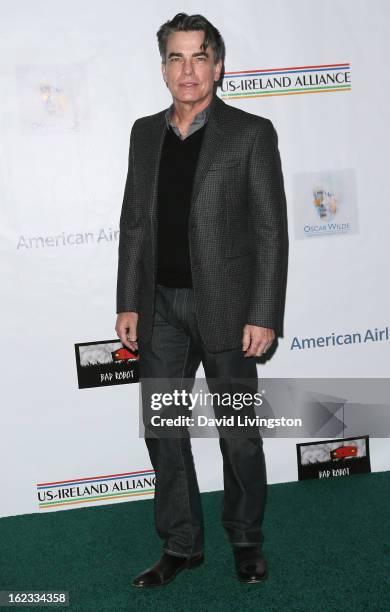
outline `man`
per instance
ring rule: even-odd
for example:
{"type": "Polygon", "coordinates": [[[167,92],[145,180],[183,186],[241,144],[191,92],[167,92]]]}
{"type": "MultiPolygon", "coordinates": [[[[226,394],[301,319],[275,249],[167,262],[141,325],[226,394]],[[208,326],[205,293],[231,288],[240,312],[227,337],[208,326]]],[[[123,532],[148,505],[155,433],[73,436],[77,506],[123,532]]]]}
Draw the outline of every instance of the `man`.
{"type": "MultiPolygon", "coordinates": [[[[288,247],[286,204],[276,132],[270,120],[228,106],[214,93],[223,76],[225,49],[220,32],[201,15],[190,16],[181,13],[161,26],[157,34],[162,63],[162,76],[172,96],[172,105],[164,111],[136,120],[131,131],[128,170],[120,222],[116,330],[121,342],[131,350],[139,350],[141,388],[150,379],[194,379],[198,366],[202,362],[209,387],[216,380],[246,379],[257,382],[256,358],[266,353],[282,330],[288,247]]],[[[163,585],[174,579],[180,570],[198,567],[204,560],[203,520],[200,497],[189,437],[163,437],[145,432],[145,440],[156,475],[155,514],[157,532],[164,542],[163,554],[156,564],[140,573],[132,582],[133,586],[144,587],[163,585]]],[[[233,550],[238,579],[243,582],[259,582],[267,576],[267,565],[261,550],[263,535],[261,529],[266,490],[266,475],[262,441],[258,431],[248,438],[220,436],[224,470],[224,504],[222,522],[233,550]]]]}

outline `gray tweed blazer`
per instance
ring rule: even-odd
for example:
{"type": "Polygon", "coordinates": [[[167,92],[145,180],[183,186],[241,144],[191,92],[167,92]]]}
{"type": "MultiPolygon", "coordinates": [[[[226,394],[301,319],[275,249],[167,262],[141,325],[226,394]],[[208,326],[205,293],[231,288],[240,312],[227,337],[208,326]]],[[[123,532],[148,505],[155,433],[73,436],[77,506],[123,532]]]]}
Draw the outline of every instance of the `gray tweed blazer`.
{"type": "MultiPolygon", "coordinates": [[[[287,271],[288,247],[287,211],[277,134],[270,120],[227,105],[215,95],[203,139],[194,181],[189,222],[189,244],[195,303],[200,335],[209,352],[217,352],[241,347],[243,327],[247,323],[275,329],[277,335],[283,335],[283,320],[287,271]]],[[[120,218],[120,233],[118,253],[117,313],[129,311],[139,312],[137,337],[145,342],[151,338],[153,320],[157,247],[157,187],[160,153],[166,129],[165,111],[136,120],[131,130],[128,169],[120,218]]]]}

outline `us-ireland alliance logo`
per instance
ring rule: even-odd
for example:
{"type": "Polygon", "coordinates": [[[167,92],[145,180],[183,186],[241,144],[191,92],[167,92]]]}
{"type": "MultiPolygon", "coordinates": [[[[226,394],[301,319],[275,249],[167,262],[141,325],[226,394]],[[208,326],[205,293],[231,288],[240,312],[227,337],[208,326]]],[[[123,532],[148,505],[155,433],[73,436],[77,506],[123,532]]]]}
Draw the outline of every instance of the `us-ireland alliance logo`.
{"type": "Polygon", "coordinates": [[[220,94],[222,99],[236,100],[262,97],[324,93],[351,92],[351,64],[347,62],[316,65],[310,65],[274,68],[250,69],[225,72],[220,94]]]}

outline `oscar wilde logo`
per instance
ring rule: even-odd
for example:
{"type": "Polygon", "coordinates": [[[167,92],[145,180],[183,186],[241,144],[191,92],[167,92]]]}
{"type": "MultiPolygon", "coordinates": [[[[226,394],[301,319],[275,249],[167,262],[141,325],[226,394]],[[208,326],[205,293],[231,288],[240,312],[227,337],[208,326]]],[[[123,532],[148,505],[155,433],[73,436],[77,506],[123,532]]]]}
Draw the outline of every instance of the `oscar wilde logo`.
{"type": "Polygon", "coordinates": [[[267,69],[244,70],[225,73],[221,89],[221,98],[226,99],[254,98],[267,96],[349,91],[351,90],[351,72],[349,63],[337,63],[339,64],[298,66],[292,67],[267,69]]]}
{"type": "Polygon", "coordinates": [[[323,188],[315,188],[313,191],[313,201],[315,209],[319,216],[321,220],[325,220],[330,221],[335,215],[337,211],[337,198],[336,194],[332,191],[327,190],[323,188]]]}
{"type": "Polygon", "coordinates": [[[38,504],[40,509],[48,509],[60,506],[68,506],[78,504],[94,502],[101,502],[107,500],[111,502],[125,498],[150,495],[154,493],[155,481],[155,475],[153,470],[142,470],[133,472],[58,481],[37,483],[38,504]]]}
{"type": "Polygon", "coordinates": [[[295,211],[294,220],[296,238],[301,239],[312,237],[340,234],[354,234],[358,232],[358,209],[357,204],[355,171],[351,169],[334,170],[303,173],[298,173],[293,176],[293,203],[295,211]]]}
{"type": "Polygon", "coordinates": [[[75,352],[79,389],[138,382],[138,352],[132,352],[128,349],[118,340],[109,340],[107,341],[101,341],[75,344],[75,352]]]}
{"type": "Polygon", "coordinates": [[[79,63],[69,64],[52,64],[20,65],[15,68],[19,97],[20,119],[23,129],[37,133],[79,133],[88,120],[90,104],[87,89],[87,67],[79,63]]]}

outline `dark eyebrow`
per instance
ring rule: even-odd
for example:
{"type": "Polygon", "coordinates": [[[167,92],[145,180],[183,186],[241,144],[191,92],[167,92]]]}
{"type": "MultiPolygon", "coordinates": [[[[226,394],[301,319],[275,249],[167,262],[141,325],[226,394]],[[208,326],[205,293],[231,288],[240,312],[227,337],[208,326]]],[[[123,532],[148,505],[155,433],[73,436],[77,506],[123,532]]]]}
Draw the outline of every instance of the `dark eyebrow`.
{"type": "MultiPolygon", "coordinates": [[[[177,52],[172,52],[168,54],[168,59],[172,57],[183,57],[183,53],[177,52]]],[[[208,53],[206,52],[202,52],[196,52],[192,54],[192,57],[197,57],[202,56],[209,57],[208,53]]]]}

